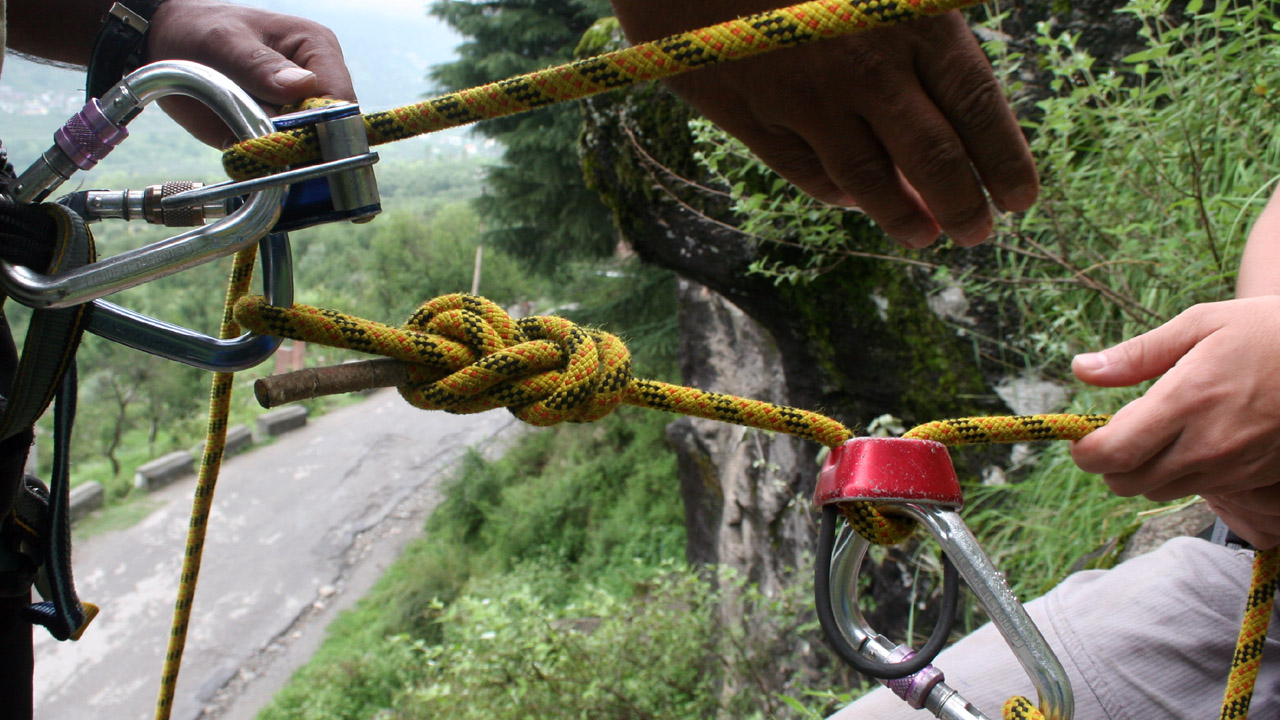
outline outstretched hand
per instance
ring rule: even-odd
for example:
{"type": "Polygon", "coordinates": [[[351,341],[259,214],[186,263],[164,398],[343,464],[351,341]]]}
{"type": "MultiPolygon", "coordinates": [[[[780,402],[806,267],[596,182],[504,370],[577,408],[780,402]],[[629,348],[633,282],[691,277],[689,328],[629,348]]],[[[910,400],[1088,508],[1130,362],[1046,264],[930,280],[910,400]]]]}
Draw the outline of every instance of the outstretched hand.
{"type": "Polygon", "coordinates": [[[1113,491],[1122,496],[1143,495],[1158,502],[1200,494],[1229,527],[1258,548],[1280,545],[1280,296],[1262,296],[1194,306],[1159,328],[1098,353],[1076,356],[1072,369],[1081,380],[1098,386],[1125,386],[1162,376],[1143,396],[1119,410],[1109,424],[1073,444],[1072,454],[1078,465],[1086,471],[1102,474],[1113,491]]]}
{"type": "MultiPolygon", "coordinates": [[[[747,144],[765,163],[813,197],[828,203],[860,208],[901,244],[916,248],[930,245],[943,231],[960,245],[975,245],[990,234],[993,215],[984,189],[1003,210],[1025,210],[1039,193],[1036,171],[1027,144],[984,55],[960,13],[952,12],[902,25],[784,50],[668,79],[669,85],[710,119],[747,144]]],[[[614,0],[615,9],[632,40],[645,40],[784,4],[762,0],[670,4],[653,0],[614,0]]]]}
{"type": "MultiPolygon", "coordinates": [[[[203,0],[168,0],[157,9],[148,38],[148,60],[179,59],[194,61],[219,70],[274,112],[281,106],[320,96],[353,101],[356,97],[337,37],[328,28],[309,20],[248,7],[203,0]]],[[[224,147],[235,139],[224,124],[199,103],[185,98],[163,99],[164,108],[200,140],[217,147],[224,147]]]]}

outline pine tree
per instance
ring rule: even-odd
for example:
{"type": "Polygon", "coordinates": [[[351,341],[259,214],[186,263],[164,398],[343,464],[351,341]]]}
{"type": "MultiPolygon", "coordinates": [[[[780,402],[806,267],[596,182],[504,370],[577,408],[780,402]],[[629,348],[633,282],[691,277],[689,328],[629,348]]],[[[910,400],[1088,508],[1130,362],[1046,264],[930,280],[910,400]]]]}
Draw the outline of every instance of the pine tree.
{"type": "MultiPolygon", "coordinates": [[[[582,117],[578,104],[558,104],[531,113],[483,122],[476,129],[506,146],[503,161],[488,172],[488,192],[476,202],[486,225],[485,240],[545,271],[552,271],[566,260],[609,256],[615,244],[611,220],[597,194],[585,186],[577,149],[582,117]]],[[[491,0],[483,3],[466,0],[437,0],[429,10],[469,39],[458,48],[459,61],[434,67],[430,77],[446,90],[476,86],[571,60],[579,38],[596,20],[611,13],[606,0],[491,0]]]]}

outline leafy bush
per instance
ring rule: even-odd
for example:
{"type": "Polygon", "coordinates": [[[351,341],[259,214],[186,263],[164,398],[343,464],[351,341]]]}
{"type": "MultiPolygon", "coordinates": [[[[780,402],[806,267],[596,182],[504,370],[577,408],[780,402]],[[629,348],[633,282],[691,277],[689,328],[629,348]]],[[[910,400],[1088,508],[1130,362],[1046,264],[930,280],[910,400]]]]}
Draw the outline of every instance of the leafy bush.
{"type": "Polygon", "coordinates": [[[562,593],[555,585],[570,581],[563,569],[530,561],[509,572],[477,580],[451,604],[436,603],[443,635],[437,643],[402,634],[386,637],[321,670],[307,671],[318,685],[282,693],[260,718],[301,720],[396,719],[445,717],[525,720],[575,718],[649,718],[665,720],[700,719],[727,713],[740,718],[791,717],[795,707],[773,697],[771,688],[803,685],[802,676],[761,679],[750,674],[761,658],[793,657],[805,651],[794,642],[778,643],[806,629],[808,595],[796,589],[779,598],[764,598],[741,579],[723,575],[715,584],[698,571],[670,563],[655,571],[633,595],[588,584],[571,604],[549,599],[562,593]],[[728,626],[720,622],[720,602],[730,596],[752,607],[745,623],[728,626]]]}
{"type": "MultiPolygon", "coordinates": [[[[464,461],[460,474],[449,485],[446,499],[428,522],[428,534],[470,556],[473,572],[483,573],[509,569],[524,561],[552,561],[572,570],[573,579],[608,583],[611,568],[627,568],[637,560],[649,566],[684,554],[683,516],[673,457],[666,449],[662,430],[670,418],[656,412],[622,408],[600,422],[582,426],[562,426],[554,432],[534,431],[497,461],[488,462],[473,454],[464,461]]],[[[625,585],[629,580],[620,576],[616,581],[625,585]]]]}

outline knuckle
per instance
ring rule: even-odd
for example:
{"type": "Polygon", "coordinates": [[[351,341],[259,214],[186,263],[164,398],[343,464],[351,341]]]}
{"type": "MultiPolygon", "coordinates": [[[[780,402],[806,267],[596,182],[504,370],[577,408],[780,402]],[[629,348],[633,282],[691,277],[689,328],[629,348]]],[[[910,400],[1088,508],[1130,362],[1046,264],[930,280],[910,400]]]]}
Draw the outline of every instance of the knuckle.
{"type": "Polygon", "coordinates": [[[893,181],[893,169],[883,162],[869,159],[860,162],[856,159],[841,165],[836,169],[837,181],[840,187],[856,199],[860,199],[875,196],[883,192],[887,184],[893,181]]]}
{"type": "Polygon", "coordinates": [[[923,137],[912,157],[907,159],[906,167],[914,168],[914,173],[926,180],[951,183],[971,179],[972,175],[967,156],[962,146],[952,137],[935,133],[930,137],[923,137]]]}
{"type": "Polygon", "coordinates": [[[982,131],[998,126],[1004,121],[1009,111],[1002,90],[994,77],[984,66],[964,70],[951,86],[956,89],[945,105],[950,108],[949,114],[954,123],[965,130],[982,131]]]}

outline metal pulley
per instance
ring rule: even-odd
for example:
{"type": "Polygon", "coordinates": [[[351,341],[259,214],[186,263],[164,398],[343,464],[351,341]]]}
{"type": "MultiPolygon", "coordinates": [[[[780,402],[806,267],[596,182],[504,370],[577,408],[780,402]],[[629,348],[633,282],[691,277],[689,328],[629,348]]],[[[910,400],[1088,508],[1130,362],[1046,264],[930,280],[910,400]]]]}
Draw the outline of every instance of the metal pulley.
{"type": "Polygon", "coordinates": [[[836,524],[841,505],[870,502],[882,514],[907,518],[923,526],[940,545],[946,559],[972,591],[1018,659],[1038,693],[1038,705],[1047,720],[1072,720],[1075,702],[1065,670],[1012,591],[960,517],[964,497],[946,446],[933,441],[896,438],[854,438],[830,453],[819,476],[814,502],[823,512],[815,581],[815,598],[824,631],[842,657],[852,652],[873,666],[889,669],[877,679],[911,705],[944,720],[985,720],[989,718],[947,685],[942,671],[932,665],[933,650],[918,667],[903,665],[917,659],[912,648],[894,643],[870,628],[859,608],[857,580],[870,542],[846,526],[837,533],[836,524]],[[893,673],[895,666],[911,672],[893,673]]]}

